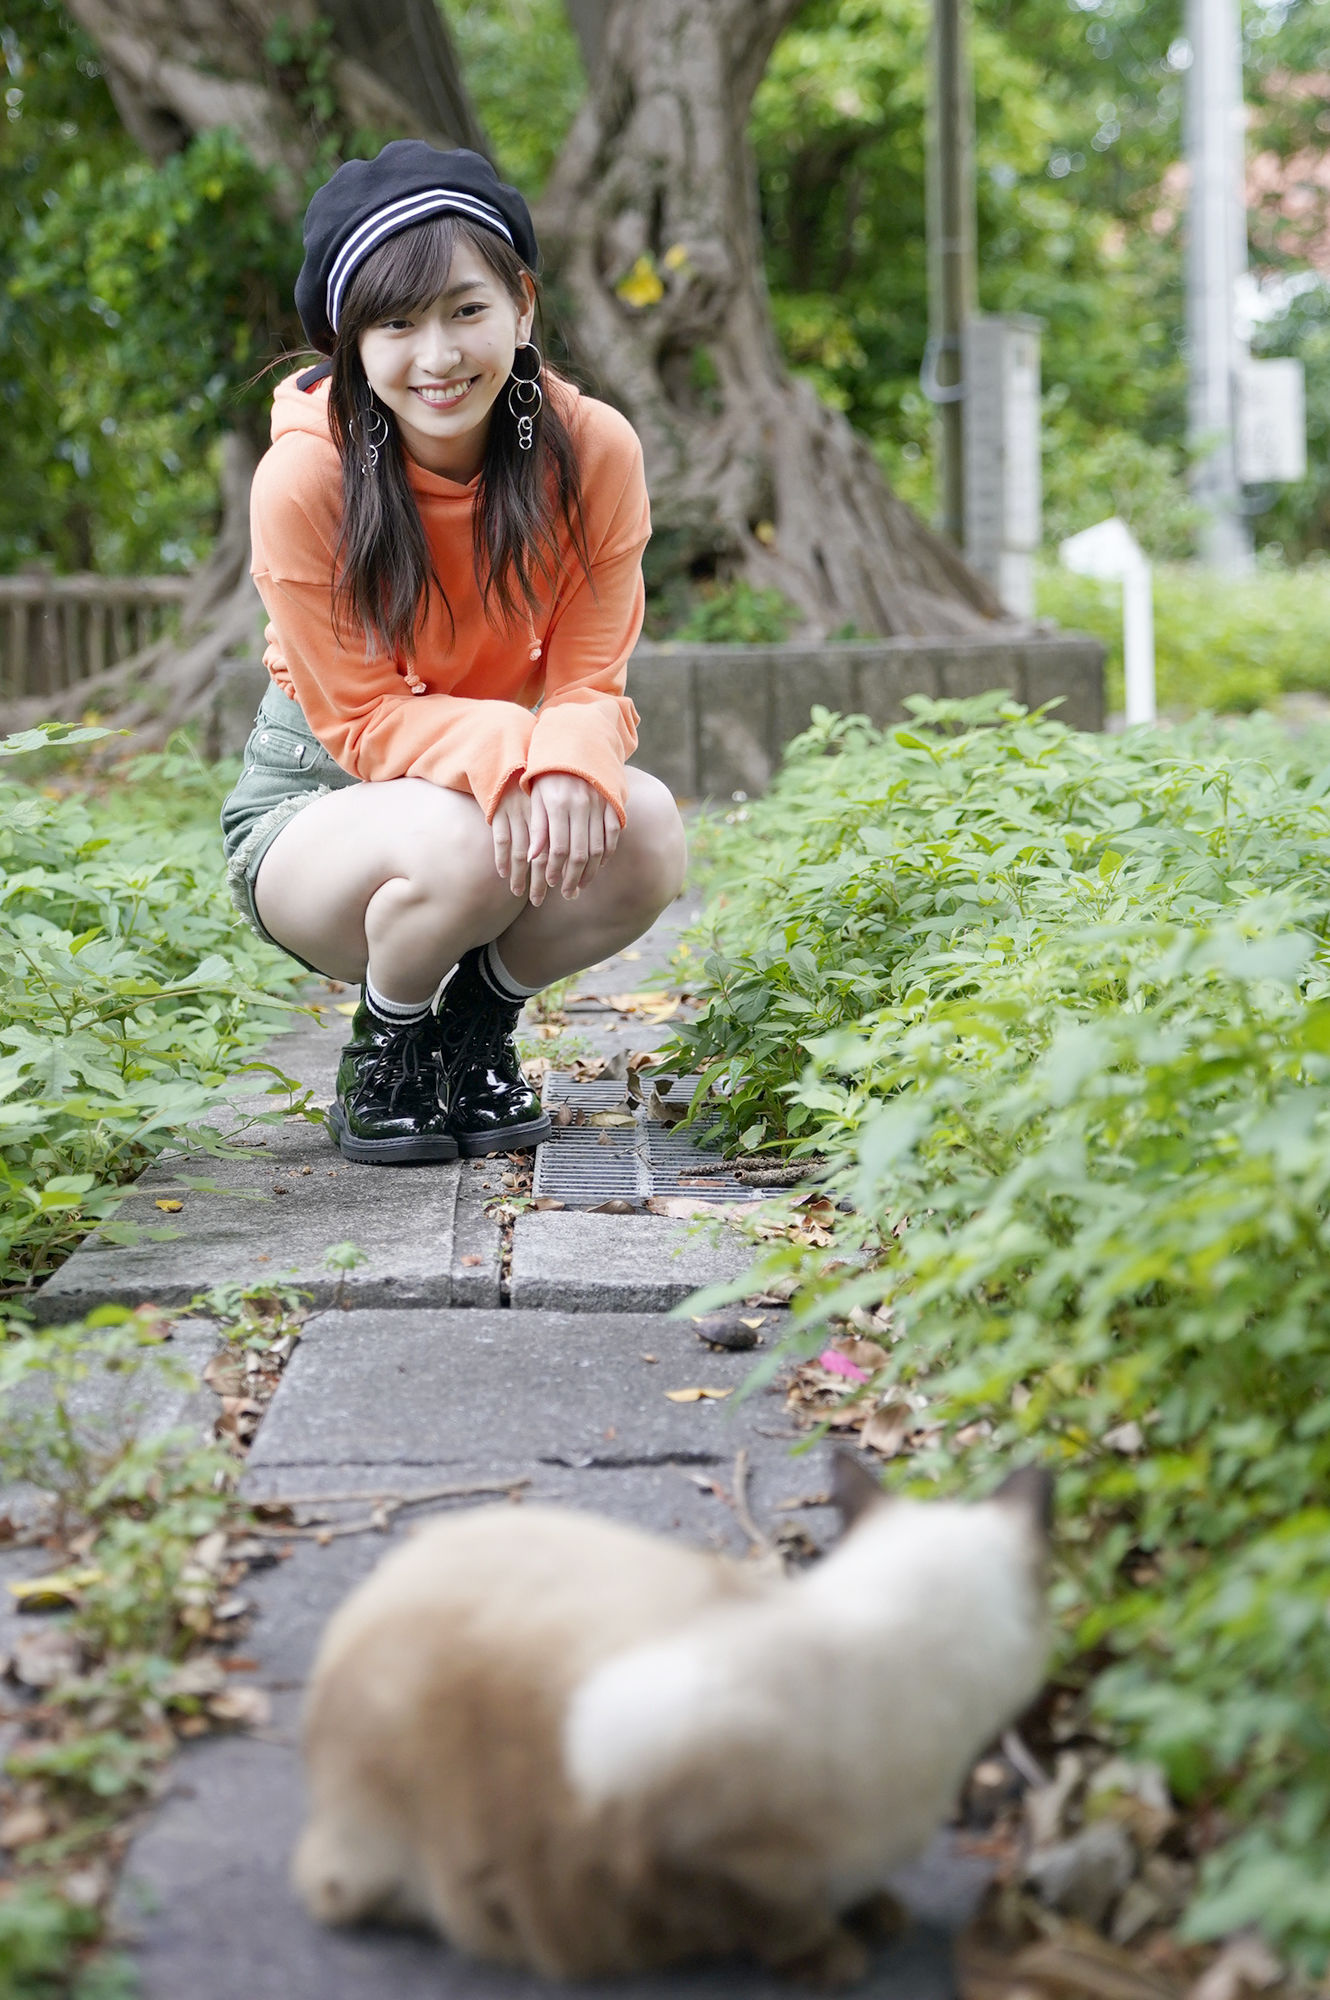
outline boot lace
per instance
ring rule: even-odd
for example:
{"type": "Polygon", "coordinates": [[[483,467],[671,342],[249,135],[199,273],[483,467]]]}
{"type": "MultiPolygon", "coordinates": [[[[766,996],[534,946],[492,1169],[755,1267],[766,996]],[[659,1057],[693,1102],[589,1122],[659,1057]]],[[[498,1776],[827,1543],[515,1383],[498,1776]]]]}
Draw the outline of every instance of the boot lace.
{"type": "Polygon", "coordinates": [[[418,1086],[424,1074],[421,1051],[423,1038],[418,1024],[414,1023],[393,1034],[380,1051],[366,1074],[362,1087],[386,1090],[389,1109],[396,1110],[399,1095],[405,1090],[418,1086]]]}

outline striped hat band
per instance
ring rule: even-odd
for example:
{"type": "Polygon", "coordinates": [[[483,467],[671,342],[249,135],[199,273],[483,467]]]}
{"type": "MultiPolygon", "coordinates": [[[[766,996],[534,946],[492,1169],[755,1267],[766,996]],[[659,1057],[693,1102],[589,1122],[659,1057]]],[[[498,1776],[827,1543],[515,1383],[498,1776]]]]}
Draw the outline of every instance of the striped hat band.
{"type": "Polygon", "coordinates": [[[455,190],[434,188],[403,197],[373,212],[347,239],[338,252],[327,283],[327,318],[334,333],[338,330],[344,295],[355,273],[367,256],[386,238],[431,215],[445,212],[456,213],[493,231],[515,248],[513,234],[497,209],[473,195],[455,190]]]}

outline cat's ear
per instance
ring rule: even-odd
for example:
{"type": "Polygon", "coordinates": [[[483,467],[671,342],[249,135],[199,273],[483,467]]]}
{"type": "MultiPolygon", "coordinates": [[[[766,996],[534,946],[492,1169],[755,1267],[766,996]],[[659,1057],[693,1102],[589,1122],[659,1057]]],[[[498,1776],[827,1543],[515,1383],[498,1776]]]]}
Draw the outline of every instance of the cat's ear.
{"type": "Polygon", "coordinates": [[[1026,1465],[1017,1468],[1008,1475],[991,1496],[995,1502],[1024,1512],[1045,1543],[1050,1538],[1053,1525],[1054,1478],[1051,1472],[1040,1466],[1026,1465]]]}
{"type": "Polygon", "coordinates": [[[876,1479],[851,1452],[838,1447],[833,1454],[832,1469],[832,1499],[841,1515],[843,1531],[849,1531],[870,1507],[884,1503],[888,1497],[876,1479]]]}

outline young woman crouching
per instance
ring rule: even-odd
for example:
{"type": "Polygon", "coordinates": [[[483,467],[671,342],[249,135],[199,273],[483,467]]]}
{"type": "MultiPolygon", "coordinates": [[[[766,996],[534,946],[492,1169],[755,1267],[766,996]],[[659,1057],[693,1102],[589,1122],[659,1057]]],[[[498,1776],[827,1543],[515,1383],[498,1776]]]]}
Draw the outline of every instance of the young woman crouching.
{"type": "Polygon", "coordinates": [[[518,1063],[514,1029],[525,998],[636,939],[680,890],[686,858],[682,823],[667,789],[624,763],[636,746],[636,712],[624,692],[627,660],[640,631],[649,518],[639,442],[624,418],[553,373],[534,346],[536,243],[526,202],[477,155],[400,140],[369,161],[347,161],[310,202],[296,300],[309,339],[330,360],[281,383],[274,398],[272,443],[253,481],[254,576],[268,613],[268,689],[222,821],[229,866],[240,907],[257,930],[316,972],[364,987],[339,1068],[331,1124],[342,1153],[354,1160],[403,1164],[535,1145],[550,1127],[518,1063]]]}

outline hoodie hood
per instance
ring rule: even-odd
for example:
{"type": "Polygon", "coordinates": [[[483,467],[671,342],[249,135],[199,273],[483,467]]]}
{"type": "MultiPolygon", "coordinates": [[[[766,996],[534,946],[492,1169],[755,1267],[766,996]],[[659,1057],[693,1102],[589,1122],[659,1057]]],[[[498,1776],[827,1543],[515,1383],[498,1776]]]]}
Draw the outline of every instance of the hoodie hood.
{"type": "Polygon", "coordinates": [[[292,432],[304,432],[331,442],[328,415],[329,378],[325,372],[303,390],[299,385],[316,372],[312,369],[302,369],[299,374],[285,378],[276,389],[272,405],[271,436],[274,443],[281,437],[292,432]]]}

